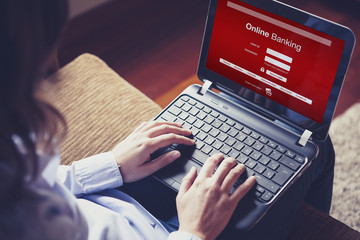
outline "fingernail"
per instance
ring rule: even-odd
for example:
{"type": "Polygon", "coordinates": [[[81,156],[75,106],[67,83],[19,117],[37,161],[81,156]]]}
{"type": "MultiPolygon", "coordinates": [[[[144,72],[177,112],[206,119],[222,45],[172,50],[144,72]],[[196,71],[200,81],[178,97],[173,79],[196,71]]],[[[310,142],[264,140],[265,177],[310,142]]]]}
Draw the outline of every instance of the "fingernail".
{"type": "Polygon", "coordinates": [[[170,154],[170,158],[173,160],[174,160],[180,157],[181,155],[179,151],[174,151],[170,154]]]}

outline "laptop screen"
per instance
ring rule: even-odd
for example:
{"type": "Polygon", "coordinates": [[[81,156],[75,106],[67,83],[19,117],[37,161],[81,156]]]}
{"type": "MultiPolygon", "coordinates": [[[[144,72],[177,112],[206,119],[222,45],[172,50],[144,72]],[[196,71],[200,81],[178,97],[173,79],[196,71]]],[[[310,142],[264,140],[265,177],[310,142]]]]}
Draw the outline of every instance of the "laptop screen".
{"type": "MultiPolygon", "coordinates": [[[[345,41],[314,29],[306,26],[312,23],[300,24],[240,1],[232,0],[218,0],[207,57],[206,68],[210,70],[300,114],[319,123],[322,122],[344,47],[345,41]]],[[[311,21],[310,17],[307,21],[311,21]]]]}

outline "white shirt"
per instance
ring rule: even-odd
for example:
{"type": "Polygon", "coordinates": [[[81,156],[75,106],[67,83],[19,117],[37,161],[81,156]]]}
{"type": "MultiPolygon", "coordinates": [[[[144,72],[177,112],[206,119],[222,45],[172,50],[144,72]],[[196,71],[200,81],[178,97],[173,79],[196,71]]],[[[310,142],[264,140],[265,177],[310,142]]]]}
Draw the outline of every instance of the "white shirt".
{"type": "Polygon", "coordinates": [[[123,180],[112,152],[98,154],[82,160],[73,162],[71,166],[59,165],[59,157],[53,158],[44,170],[42,174],[43,178],[54,188],[59,195],[66,199],[70,206],[77,207],[85,218],[88,226],[88,239],[154,239],[158,240],[165,239],[177,240],[180,239],[199,240],[199,238],[189,233],[177,231],[171,234],[164,228],[160,222],[145,209],[135,200],[126,194],[118,190],[114,189],[123,185],[123,180]],[[56,176],[53,171],[57,171],[56,176]]]}

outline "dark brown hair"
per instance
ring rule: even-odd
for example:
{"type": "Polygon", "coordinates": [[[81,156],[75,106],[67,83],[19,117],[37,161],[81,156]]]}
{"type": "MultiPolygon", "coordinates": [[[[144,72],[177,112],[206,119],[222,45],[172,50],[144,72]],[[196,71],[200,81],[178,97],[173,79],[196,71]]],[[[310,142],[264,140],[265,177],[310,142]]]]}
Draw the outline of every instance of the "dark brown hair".
{"type": "Polygon", "coordinates": [[[65,25],[67,17],[67,0],[1,0],[0,5],[0,180],[1,184],[0,191],[0,208],[5,206],[14,205],[26,187],[25,176],[29,174],[32,179],[37,175],[37,159],[34,135],[39,139],[43,139],[46,134],[50,137],[47,141],[51,140],[51,136],[55,135],[57,119],[62,119],[61,115],[49,104],[37,98],[35,94],[37,89],[44,79],[56,47],[59,37],[65,25]],[[24,145],[24,151],[20,152],[12,139],[16,134],[24,145]]]}

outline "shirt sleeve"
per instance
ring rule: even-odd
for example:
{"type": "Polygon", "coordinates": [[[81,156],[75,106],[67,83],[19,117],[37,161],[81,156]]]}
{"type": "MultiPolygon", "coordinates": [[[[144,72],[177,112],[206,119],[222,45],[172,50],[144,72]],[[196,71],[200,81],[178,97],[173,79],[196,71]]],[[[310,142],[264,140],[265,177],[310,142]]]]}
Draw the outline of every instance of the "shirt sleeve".
{"type": "Polygon", "coordinates": [[[57,170],[57,176],[60,182],[61,182],[74,194],[78,196],[83,194],[87,194],[101,191],[106,189],[119,187],[123,185],[123,180],[114,156],[112,152],[108,152],[99,154],[74,162],[69,166],[64,165],[60,165],[57,170]]]}
{"type": "Polygon", "coordinates": [[[175,232],[171,232],[167,240],[202,240],[202,239],[190,233],[182,231],[173,231],[175,232]]]}

